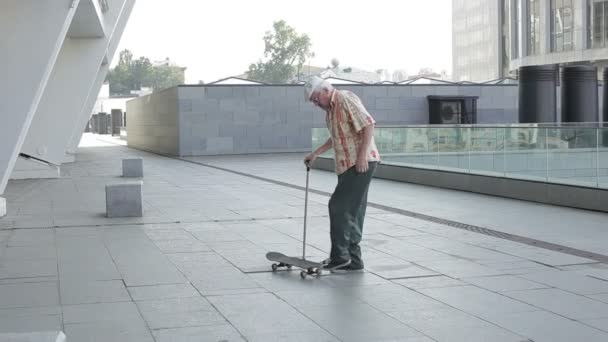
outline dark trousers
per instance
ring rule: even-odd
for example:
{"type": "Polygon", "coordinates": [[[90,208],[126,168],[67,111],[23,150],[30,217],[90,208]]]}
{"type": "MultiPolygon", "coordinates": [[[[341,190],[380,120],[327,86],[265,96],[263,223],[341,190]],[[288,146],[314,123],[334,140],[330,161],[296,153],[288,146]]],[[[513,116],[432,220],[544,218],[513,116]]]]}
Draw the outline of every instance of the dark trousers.
{"type": "Polygon", "coordinates": [[[363,262],[361,256],[361,250],[359,244],[362,238],[363,225],[367,204],[367,197],[369,186],[378,162],[370,162],[368,171],[364,173],[359,173],[352,167],[338,176],[338,183],[329,201],[330,229],[330,233],[332,245],[331,250],[330,257],[332,261],[345,261],[350,259],[353,266],[363,266],[363,262]]]}

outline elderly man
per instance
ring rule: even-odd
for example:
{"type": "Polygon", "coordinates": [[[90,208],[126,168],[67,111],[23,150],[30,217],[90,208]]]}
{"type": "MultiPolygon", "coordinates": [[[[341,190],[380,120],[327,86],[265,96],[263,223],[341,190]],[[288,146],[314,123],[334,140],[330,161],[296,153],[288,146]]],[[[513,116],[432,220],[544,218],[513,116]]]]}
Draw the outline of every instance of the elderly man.
{"type": "Polygon", "coordinates": [[[324,261],[326,268],[338,271],[349,271],[362,270],[364,266],[361,255],[360,243],[362,236],[362,231],[367,202],[368,189],[377,164],[381,160],[374,141],[374,129],[375,121],[365,108],[358,97],[353,92],[334,89],[332,85],[320,78],[314,76],[305,85],[305,98],[326,112],[326,121],[331,137],[322,145],[304,159],[305,165],[311,165],[319,155],[333,147],[334,152],[335,170],[338,176],[338,183],[329,201],[331,247],[330,258],[324,261]]]}

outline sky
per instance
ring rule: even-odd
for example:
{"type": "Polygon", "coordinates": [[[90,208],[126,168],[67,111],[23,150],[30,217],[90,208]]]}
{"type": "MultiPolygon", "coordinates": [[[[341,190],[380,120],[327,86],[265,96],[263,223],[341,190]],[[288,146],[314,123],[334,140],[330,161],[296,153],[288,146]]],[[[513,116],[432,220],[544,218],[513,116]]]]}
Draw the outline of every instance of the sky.
{"type": "Polygon", "coordinates": [[[256,62],[263,57],[264,44],[262,39],[266,31],[271,30],[274,21],[284,20],[300,33],[306,33],[311,39],[314,56],[309,65],[324,67],[330,65],[331,58],[337,58],[342,68],[353,67],[373,71],[378,69],[405,70],[411,75],[417,73],[420,68],[429,67],[439,72],[444,70],[451,74],[451,0],[311,0],[303,1],[281,0],[137,0],[113,60],[112,67],[117,63],[119,51],[129,48],[135,57],[145,56],[153,60],[169,59],[181,66],[186,66],[186,83],[198,83],[199,79],[206,83],[245,72],[250,64],[256,62]]]}

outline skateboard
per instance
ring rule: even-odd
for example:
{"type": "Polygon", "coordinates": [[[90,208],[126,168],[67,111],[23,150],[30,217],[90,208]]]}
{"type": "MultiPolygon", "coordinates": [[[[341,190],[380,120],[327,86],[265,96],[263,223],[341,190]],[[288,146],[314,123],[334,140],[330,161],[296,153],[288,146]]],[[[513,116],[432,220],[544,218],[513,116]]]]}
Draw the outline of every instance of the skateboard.
{"type": "Polygon", "coordinates": [[[271,261],[276,262],[271,265],[273,272],[275,272],[280,268],[284,268],[291,269],[293,265],[303,270],[299,273],[303,279],[310,275],[322,275],[323,264],[315,262],[301,258],[287,256],[281,253],[277,252],[270,252],[266,254],[266,258],[271,261]]]}
{"type": "Polygon", "coordinates": [[[325,268],[323,264],[311,261],[306,259],[306,248],[307,226],[307,211],[309,187],[310,165],[306,164],[306,177],[305,198],[304,215],[302,249],[302,258],[287,256],[278,252],[270,252],[266,254],[268,260],[275,262],[271,266],[274,273],[280,268],[284,268],[291,269],[292,265],[302,269],[300,274],[303,279],[310,275],[314,275],[321,276],[324,270],[330,270],[332,269],[325,268]]]}

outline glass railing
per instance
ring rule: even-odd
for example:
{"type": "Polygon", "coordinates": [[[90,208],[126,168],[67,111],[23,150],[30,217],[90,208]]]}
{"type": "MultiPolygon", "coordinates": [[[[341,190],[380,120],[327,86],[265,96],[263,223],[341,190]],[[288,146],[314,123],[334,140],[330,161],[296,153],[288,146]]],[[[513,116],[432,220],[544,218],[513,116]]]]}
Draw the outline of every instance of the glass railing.
{"type": "MultiPolygon", "coordinates": [[[[511,178],[591,187],[608,188],[608,124],[589,124],[552,125],[532,124],[494,126],[488,125],[464,125],[450,126],[440,125],[385,127],[377,127],[375,131],[375,139],[384,164],[511,178]]],[[[329,135],[326,128],[314,128],[312,135],[313,148],[325,142],[329,135]]],[[[331,150],[324,155],[332,157],[331,150]]]]}

